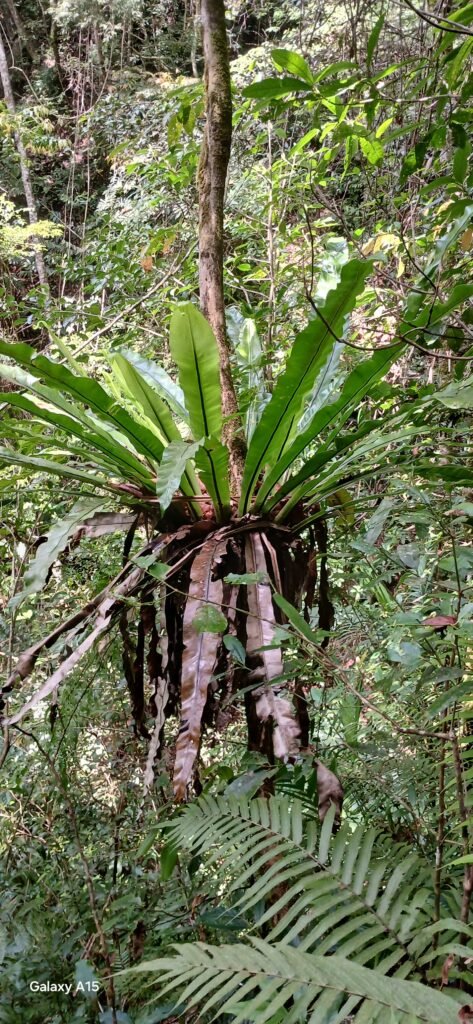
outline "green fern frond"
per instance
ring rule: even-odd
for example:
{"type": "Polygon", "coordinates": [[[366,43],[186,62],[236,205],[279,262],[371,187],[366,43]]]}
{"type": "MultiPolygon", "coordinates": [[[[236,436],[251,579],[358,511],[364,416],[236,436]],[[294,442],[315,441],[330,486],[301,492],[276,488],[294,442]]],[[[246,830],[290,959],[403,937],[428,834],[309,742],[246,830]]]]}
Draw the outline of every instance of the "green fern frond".
{"type": "Polygon", "coordinates": [[[273,945],[259,939],[253,939],[251,945],[238,944],[215,946],[198,943],[177,946],[174,955],[140,964],[134,971],[156,972],[159,978],[160,996],[179,990],[179,1002],[190,1008],[199,1006],[200,1019],[209,1012],[232,1015],[232,1024],[240,1024],[244,1021],[265,1024],[283,1009],[285,1024],[296,1024],[302,1020],[310,1024],[341,1024],[349,1017],[358,1023],[405,1024],[424,1022],[431,1024],[457,1024],[459,1005],[456,1001],[417,982],[388,978],[339,956],[326,957],[307,953],[281,943],[273,945]],[[353,1017],[358,1006],[361,1012],[353,1017]]]}
{"type": "MultiPolygon", "coordinates": [[[[357,828],[353,833],[345,824],[334,838],[332,831],[335,808],[328,814],[322,826],[297,800],[290,803],[286,796],[239,801],[234,798],[205,796],[185,810],[171,826],[172,841],[179,847],[189,847],[203,858],[205,870],[213,870],[218,877],[218,890],[225,893],[235,913],[249,919],[257,913],[257,922],[252,928],[264,929],[267,941],[319,956],[343,957],[376,971],[376,975],[425,980],[440,977],[442,963],[449,952],[465,958],[469,952],[458,937],[466,932],[460,922],[449,916],[443,924],[434,921],[431,879],[422,859],[399,846],[388,846],[374,829],[357,828]]],[[[328,1007],[329,995],[321,993],[317,1022],[345,1020],[328,1007]]],[[[382,1011],[362,1007],[354,1019],[358,1023],[382,1019],[382,1011]]],[[[352,1012],[355,1004],[346,1004],[344,1012],[352,1012]]]]}

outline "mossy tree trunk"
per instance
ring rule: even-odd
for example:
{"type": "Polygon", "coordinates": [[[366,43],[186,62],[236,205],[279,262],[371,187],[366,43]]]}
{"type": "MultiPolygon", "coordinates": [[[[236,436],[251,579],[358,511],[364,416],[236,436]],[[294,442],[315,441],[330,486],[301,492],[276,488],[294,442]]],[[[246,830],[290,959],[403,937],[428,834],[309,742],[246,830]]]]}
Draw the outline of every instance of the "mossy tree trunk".
{"type": "Polygon", "coordinates": [[[199,197],[199,283],[201,308],[213,329],[219,348],[224,424],[224,439],[230,451],[232,487],[235,498],[240,490],[244,456],[244,445],[231,366],[230,347],[226,330],[223,276],[224,246],[224,201],[232,134],[232,109],[229,59],[226,33],[224,0],[202,0],[201,7],[202,36],[205,66],[204,75],[206,106],[206,119],[198,175],[199,197]]]}

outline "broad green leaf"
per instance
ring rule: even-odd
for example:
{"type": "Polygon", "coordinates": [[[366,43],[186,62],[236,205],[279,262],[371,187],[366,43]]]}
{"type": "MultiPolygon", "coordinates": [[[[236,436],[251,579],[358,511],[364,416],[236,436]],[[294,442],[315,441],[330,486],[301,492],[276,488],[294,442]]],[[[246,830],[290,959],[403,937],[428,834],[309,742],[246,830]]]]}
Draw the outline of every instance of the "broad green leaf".
{"type": "Polygon", "coordinates": [[[154,845],[161,830],[160,826],[152,828],[142,840],[136,852],[136,861],[146,856],[149,851],[151,850],[154,845]]]}
{"type": "Polygon", "coordinates": [[[268,466],[270,472],[278,465],[288,445],[288,441],[301,416],[304,399],[311,392],[316,378],[334,345],[334,339],[339,339],[343,334],[346,316],[353,310],[357,298],[363,289],[369,272],[372,268],[372,262],[354,259],[343,266],[338,286],[328,293],[322,310],[296,338],[287,362],[286,368],[278,379],[271,399],[263,412],[250,444],[245,464],[240,511],[243,515],[247,511],[261,472],[268,466]]]}
{"type": "Polygon", "coordinates": [[[265,100],[277,99],[289,94],[304,91],[306,92],[312,89],[312,85],[301,79],[285,77],[280,78],[268,78],[261,81],[255,82],[243,89],[243,96],[250,98],[265,100]]]}
{"type": "Polygon", "coordinates": [[[213,503],[218,521],[226,519],[230,508],[229,459],[228,449],[220,442],[209,439],[200,445],[195,457],[195,464],[197,472],[213,503]]]}
{"type": "Polygon", "coordinates": [[[227,620],[224,614],[215,605],[209,604],[202,604],[194,616],[192,623],[194,629],[196,633],[222,633],[227,627],[227,620]]]}
{"type": "Polygon", "coordinates": [[[387,465],[382,458],[391,445],[397,445],[411,437],[430,432],[428,428],[422,428],[415,426],[408,426],[402,429],[388,433],[381,429],[372,431],[372,435],[360,443],[350,444],[349,434],[346,439],[347,454],[342,458],[336,449],[324,449],[307,461],[299,472],[287,479],[278,492],[279,501],[287,495],[288,500],[282,512],[278,514],[278,520],[282,521],[296,504],[304,497],[317,493],[319,498],[328,497],[339,489],[341,481],[347,483],[385,469],[387,465]],[[370,461],[372,453],[375,457],[370,461]]]}
{"type": "Polygon", "coordinates": [[[79,526],[104,507],[103,499],[87,499],[83,498],[76,502],[70,512],[62,519],[54,524],[50,530],[45,541],[38,546],[35,557],[25,573],[23,589],[10,603],[12,607],[17,606],[27,598],[41,590],[45,585],[50,568],[67,546],[69,539],[79,526]]]}
{"type": "Polygon", "coordinates": [[[130,350],[122,349],[119,354],[123,356],[140,374],[143,379],[167,402],[170,407],[184,422],[188,422],[188,414],[184,402],[184,396],[182,390],[163,368],[154,362],[130,350]]]}
{"type": "Polygon", "coordinates": [[[112,369],[123,391],[153,424],[160,440],[164,444],[181,439],[181,435],[173,420],[169,410],[156,392],[151,387],[135,366],[130,363],[123,355],[117,354],[110,357],[112,369]]]}
{"type": "Polygon", "coordinates": [[[373,386],[387,371],[403,350],[404,346],[400,344],[391,348],[381,349],[368,359],[361,362],[349,373],[344,382],[339,397],[318,409],[314,416],[305,429],[296,436],[289,449],[280,456],[277,463],[265,479],[258,492],[254,508],[268,509],[278,502],[278,490],[267,500],[283,475],[290,468],[301,453],[327,428],[332,428],[332,433],[324,444],[324,449],[336,437],[345,422],[364,396],[368,394],[373,386]]]}
{"type": "Polygon", "coordinates": [[[257,583],[263,583],[267,584],[269,580],[268,574],[264,572],[249,572],[240,574],[232,573],[227,574],[224,578],[225,582],[240,585],[249,585],[257,583]]]}
{"type": "Polygon", "coordinates": [[[225,796],[233,796],[237,798],[244,796],[248,797],[252,797],[258,793],[266,779],[275,774],[274,769],[264,769],[259,771],[250,771],[233,779],[227,786],[225,790],[225,796]]]}
{"type": "Polygon", "coordinates": [[[199,448],[199,444],[180,440],[171,442],[164,450],[160,465],[158,470],[156,492],[160,505],[162,515],[169,506],[175,493],[179,488],[187,467],[189,460],[193,458],[199,448]]]}
{"type": "Polygon", "coordinates": [[[102,479],[96,474],[88,473],[70,465],[65,462],[55,462],[39,457],[27,456],[15,451],[0,447],[0,462],[9,465],[23,465],[36,471],[66,477],[89,484],[95,489],[105,489],[117,494],[117,488],[111,485],[106,479],[102,479]]]}
{"type": "Polygon", "coordinates": [[[199,441],[203,438],[221,439],[222,415],[218,349],[215,337],[206,319],[189,301],[176,306],[172,315],[170,329],[170,346],[172,355],[176,363],[194,440],[199,441]]]}
{"type": "Polygon", "coordinates": [[[293,51],[282,49],[275,49],[271,51],[272,59],[278,70],[284,70],[302,80],[311,87],[313,82],[313,77],[307,61],[299,54],[293,51]]]}
{"type": "Polygon", "coordinates": [[[161,562],[157,562],[150,566],[147,571],[149,575],[161,582],[165,581],[169,573],[173,568],[167,564],[161,562]]]}
{"type": "Polygon", "coordinates": [[[89,449],[81,454],[84,459],[90,459],[90,449],[94,449],[93,459],[103,468],[126,480],[146,485],[153,491],[153,477],[149,470],[137,456],[135,449],[127,436],[103,424],[99,418],[68,400],[56,388],[50,388],[40,384],[36,377],[17,366],[9,364],[0,364],[0,375],[15,382],[35,396],[33,399],[17,392],[9,392],[0,397],[9,404],[21,408],[33,416],[62,430],[67,435],[79,438],[89,449]]]}
{"type": "Polygon", "coordinates": [[[345,741],[350,745],[355,745],[357,742],[359,721],[361,712],[361,701],[355,694],[349,693],[345,693],[340,709],[340,716],[343,728],[345,741]]]}
{"type": "Polygon", "coordinates": [[[384,146],[377,140],[372,138],[360,137],[359,142],[360,148],[370,164],[374,165],[378,163],[383,156],[384,152],[384,146]]]}
{"type": "MultiPolygon", "coordinates": [[[[254,320],[241,318],[233,328],[233,341],[238,362],[242,377],[243,390],[247,389],[248,399],[244,392],[240,400],[240,404],[244,418],[246,440],[250,441],[263,409],[269,398],[262,363],[263,351],[254,320]]],[[[233,321],[237,320],[237,312],[233,310],[233,321]]],[[[227,315],[227,319],[231,322],[231,317],[227,315]]]]}
{"type": "Polygon", "coordinates": [[[460,383],[452,383],[442,390],[438,392],[433,396],[435,400],[448,408],[455,409],[473,409],[473,376],[460,383]]]}
{"type": "Polygon", "coordinates": [[[8,356],[28,369],[33,375],[51,385],[60,392],[63,391],[86,406],[101,419],[120,431],[131,441],[135,449],[155,463],[160,461],[163,446],[152,432],[137,422],[124,410],[116,402],[97,381],[90,377],[75,375],[66,367],[47,358],[25,344],[7,344],[0,341],[0,354],[8,356]]]}
{"type": "Polygon", "coordinates": [[[75,965],[75,981],[76,991],[86,996],[92,1000],[96,1000],[101,987],[101,985],[96,975],[92,966],[85,960],[78,960],[75,965]]]}

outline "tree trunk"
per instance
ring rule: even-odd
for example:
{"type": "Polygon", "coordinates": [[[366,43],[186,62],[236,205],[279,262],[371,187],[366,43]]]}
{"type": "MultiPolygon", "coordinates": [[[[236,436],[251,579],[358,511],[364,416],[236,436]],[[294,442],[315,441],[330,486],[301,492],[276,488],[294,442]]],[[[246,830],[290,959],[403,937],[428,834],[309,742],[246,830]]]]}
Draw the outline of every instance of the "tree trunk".
{"type": "MultiPolygon", "coordinates": [[[[29,170],[28,157],[19,131],[15,127],[14,138],[19,160],[24,192],[30,225],[36,224],[38,220],[36,207],[29,170]]],[[[12,119],[16,116],[16,108],[11,83],[7,58],[3,42],[2,32],[0,30],[0,79],[2,84],[5,102],[12,119]]],[[[39,281],[42,286],[47,286],[47,273],[40,245],[38,238],[33,235],[32,238],[37,272],[39,281]]]]}
{"type": "MultiPolygon", "coordinates": [[[[22,22],[14,0],[5,0],[5,7],[9,17],[16,30],[19,43],[19,50],[25,49],[32,62],[35,58],[35,50],[31,39],[22,22]]],[[[1,18],[1,10],[0,13],[1,18]]]]}
{"type": "Polygon", "coordinates": [[[206,120],[198,173],[199,199],[199,281],[201,309],[213,329],[219,348],[224,426],[224,440],[230,451],[230,463],[232,487],[235,496],[239,493],[243,469],[245,447],[231,367],[230,347],[226,331],[223,280],[224,237],[223,232],[225,187],[231,147],[232,125],[232,106],[229,62],[226,33],[224,0],[201,0],[201,16],[205,67],[204,76],[206,103],[206,120]]]}

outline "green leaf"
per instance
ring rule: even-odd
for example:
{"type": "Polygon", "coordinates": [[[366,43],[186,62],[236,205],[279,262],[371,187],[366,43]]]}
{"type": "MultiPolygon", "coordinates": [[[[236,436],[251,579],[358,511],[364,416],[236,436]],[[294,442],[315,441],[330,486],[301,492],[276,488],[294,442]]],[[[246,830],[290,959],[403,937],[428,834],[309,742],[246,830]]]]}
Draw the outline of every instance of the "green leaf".
{"type": "Polygon", "coordinates": [[[455,409],[473,409],[473,376],[464,381],[457,383],[452,383],[442,390],[438,392],[433,396],[435,400],[448,408],[455,409]]]}
{"type": "Polygon", "coordinates": [[[383,156],[384,152],[384,147],[378,140],[360,136],[359,141],[360,148],[370,164],[374,165],[378,163],[383,156]]]}
{"type": "MultiPolygon", "coordinates": [[[[301,416],[304,400],[311,392],[315,381],[334,345],[334,340],[342,336],[347,315],[351,312],[372,268],[372,262],[354,259],[345,264],[342,269],[340,281],[336,288],[328,293],[320,316],[316,316],[296,338],[284,371],[278,379],[271,399],[265,408],[251,440],[245,464],[240,511],[242,515],[247,511],[261,472],[268,466],[267,474],[275,471],[279,480],[278,468],[301,416]]],[[[264,484],[258,495],[254,508],[261,508],[265,491],[264,484]]]]}
{"type": "Polygon", "coordinates": [[[295,78],[268,78],[261,81],[255,82],[243,89],[243,96],[250,98],[265,100],[277,99],[289,94],[301,91],[309,91],[313,87],[305,81],[295,78]]]}
{"type": "Polygon", "coordinates": [[[24,585],[21,593],[11,600],[10,607],[15,607],[19,605],[28,597],[36,593],[43,588],[46,582],[50,568],[67,546],[69,539],[79,526],[98,511],[104,509],[104,502],[100,499],[80,499],[66,516],[55,524],[50,530],[45,541],[39,545],[34,559],[27,569],[24,578],[24,585]]]}
{"type": "Polygon", "coordinates": [[[167,402],[170,407],[184,422],[188,422],[188,414],[184,402],[184,394],[179,386],[162,367],[150,360],[130,350],[123,349],[119,352],[140,374],[143,379],[167,402]]]}
{"type": "Polygon", "coordinates": [[[252,797],[258,792],[267,778],[275,774],[275,770],[267,769],[256,771],[250,771],[233,779],[227,786],[224,791],[226,797],[231,796],[238,798],[244,797],[252,797]]]}
{"type": "Polygon", "coordinates": [[[160,832],[160,827],[159,826],[150,830],[146,836],[142,840],[136,852],[136,860],[139,860],[146,856],[153,847],[160,832]]]}
{"type": "Polygon", "coordinates": [[[235,573],[229,573],[224,578],[225,582],[241,585],[248,585],[258,583],[268,583],[268,574],[264,572],[250,572],[241,574],[235,573]]]}
{"type": "Polygon", "coordinates": [[[388,659],[393,662],[401,664],[408,668],[418,664],[422,654],[422,649],[418,644],[407,641],[402,641],[397,648],[393,645],[389,645],[387,651],[388,659]]]}
{"type": "Polygon", "coordinates": [[[473,682],[471,677],[445,691],[430,704],[428,710],[429,718],[434,718],[444,710],[457,702],[461,703],[463,699],[470,699],[473,689],[473,682]]]}
{"type": "Polygon", "coordinates": [[[225,520],[228,516],[230,505],[229,458],[228,449],[221,443],[212,439],[206,439],[199,447],[195,457],[195,464],[197,472],[213,503],[218,521],[225,520]]]}
{"type": "Polygon", "coordinates": [[[316,635],[299,611],[282,596],[276,592],[273,596],[274,603],[282,610],[290,623],[296,631],[299,634],[307,640],[313,645],[317,644],[318,640],[316,635]]]}
{"type": "Polygon", "coordinates": [[[48,474],[52,474],[77,480],[88,484],[95,489],[105,489],[111,491],[115,496],[117,492],[116,488],[111,486],[106,480],[101,478],[95,474],[85,472],[77,468],[69,466],[64,462],[55,462],[42,458],[27,456],[15,451],[0,447],[0,464],[3,463],[14,466],[23,465],[36,471],[42,471],[48,474]]]}
{"type": "Polygon", "coordinates": [[[166,511],[180,485],[189,460],[194,457],[200,445],[180,440],[171,442],[164,450],[158,471],[156,491],[162,514],[166,511]]]}
{"type": "Polygon", "coordinates": [[[294,75],[312,87],[313,77],[307,61],[299,54],[293,51],[282,49],[275,49],[271,51],[271,56],[276,67],[280,70],[287,71],[290,75],[294,75]]]}
{"type": "Polygon", "coordinates": [[[6,355],[27,368],[36,377],[45,381],[58,391],[64,391],[86,406],[102,420],[122,432],[132,443],[134,448],[154,463],[159,462],[164,447],[152,432],[132,418],[92,377],[75,375],[66,367],[47,358],[25,344],[7,344],[0,341],[0,354],[6,355]]]}
{"type": "Polygon", "coordinates": [[[245,649],[242,644],[238,639],[238,638],[229,633],[223,636],[223,643],[228,652],[229,652],[235,661],[242,666],[245,666],[246,662],[246,654],[245,649]]]}
{"type": "Polygon", "coordinates": [[[156,562],[158,558],[158,552],[154,552],[150,554],[143,556],[137,556],[132,558],[133,564],[135,564],[139,567],[148,570],[150,566],[156,562]]]}
{"type": "Polygon", "coordinates": [[[357,743],[359,721],[361,712],[361,700],[354,694],[349,692],[344,695],[340,708],[340,716],[343,727],[344,737],[347,744],[352,746],[357,743]]]}
{"type": "Polygon", "coordinates": [[[175,867],[178,861],[178,851],[172,843],[169,843],[164,845],[161,851],[160,862],[160,872],[161,880],[164,882],[168,881],[172,875],[175,867]]]}
{"type": "Polygon", "coordinates": [[[175,945],[173,954],[136,965],[131,972],[154,972],[160,987],[165,990],[190,983],[180,998],[190,1007],[204,1003],[206,1010],[219,1001],[219,1015],[236,1014],[235,1024],[246,1020],[268,1022],[286,1001],[297,997],[299,1015],[303,1007],[314,1007],[322,989],[332,993],[343,992],[371,1002],[373,1006],[369,1020],[376,1019],[377,1012],[385,1006],[426,1024],[458,1024],[459,1002],[417,981],[406,981],[397,977],[389,977],[336,954],[325,956],[306,952],[285,943],[270,943],[254,937],[250,945],[239,943],[215,946],[200,943],[175,945]]]}
{"type": "Polygon", "coordinates": [[[171,320],[170,331],[170,346],[172,355],[176,363],[194,440],[199,442],[203,437],[221,441],[222,415],[218,349],[215,337],[206,319],[189,301],[175,307],[171,320]]]}
{"type": "Polygon", "coordinates": [[[63,397],[59,390],[39,384],[36,377],[17,366],[9,364],[0,364],[0,376],[12,380],[21,387],[29,390],[36,398],[32,399],[16,392],[4,393],[0,398],[9,404],[22,409],[42,421],[57,427],[67,435],[79,438],[87,447],[89,451],[84,450],[83,459],[92,459],[103,469],[123,479],[153,488],[153,478],[150,472],[137,456],[130,441],[127,436],[105,426],[99,418],[63,397]],[[90,449],[94,450],[91,456],[90,449]]]}
{"type": "Polygon", "coordinates": [[[381,14],[377,20],[373,28],[370,33],[367,44],[367,63],[369,69],[372,63],[373,57],[378,44],[380,34],[384,24],[385,18],[385,14],[381,14]]]}
{"type": "Polygon", "coordinates": [[[96,1000],[101,987],[97,977],[93,968],[86,960],[78,960],[75,965],[75,981],[76,991],[92,1000],[96,1000]]]}
{"type": "Polygon", "coordinates": [[[318,409],[306,428],[297,435],[291,445],[280,457],[272,470],[267,475],[259,489],[255,506],[268,511],[279,501],[279,492],[276,488],[280,479],[309,444],[317,438],[321,432],[331,427],[333,432],[324,443],[324,451],[338,434],[343,425],[364,396],[369,393],[374,384],[384,375],[392,364],[400,355],[405,346],[401,345],[375,352],[370,358],[359,363],[348,375],[343,384],[339,397],[318,409]],[[270,496],[273,490],[274,496],[270,496]]]}
{"type": "Polygon", "coordinates": [[[147,569],[149,575],[161,582],[163,582],[167,577],[172,567],[164,563],[158,562],[150,566],[148,570],[147,569]]]}
{"type": "Polygon", "coordinates": [[[112,355],[110,360],[113,372],[126,396],[141,410],[153,425],[160,439],[163,444],[181,439],[181,435],[173,420],[168,408],[156,392],[152,388],[141,374],[122,354],[112,355]]]}
{"type": "Polygon", "coordinates": [[[192,621],[193,627],[196,633],[221,633],[226,629],[228,624],[225,615],[215,605],[209,604],[201,604],[192,621]]]}
{"type": "Polygon", "coordinates": [[[341,481],[348,484],[367,476],[389,470],[389,463],[384,460],[392,445],[399,446],[401,442],[413,437],[418,438],[420,434],[432,432],[428,427],[409,426],[390,432],[376,427],[376,421],[366,424],[360,432],[361,438],[348,434],[338,440],[338,444],[331,447],[322,446],[313,458],[309,458],[298,473],[288,477],[278,492],[278,496],[274,498],[273,504],[287,496],[288,500],[283,509],[278,515],[278,520],[282,522],[299,501],[316,493],[320,499],[328,499],[339,489],[341,481]],[[366,431],[369,436],[364,438],[366,431]]]}

